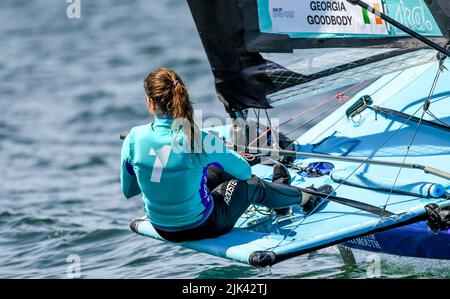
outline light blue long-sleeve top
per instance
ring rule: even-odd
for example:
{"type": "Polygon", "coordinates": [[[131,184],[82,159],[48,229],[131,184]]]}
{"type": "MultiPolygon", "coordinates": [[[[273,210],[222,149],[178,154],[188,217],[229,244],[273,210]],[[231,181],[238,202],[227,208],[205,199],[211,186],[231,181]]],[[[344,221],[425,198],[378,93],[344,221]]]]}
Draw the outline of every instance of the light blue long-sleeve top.
{"type": "Polygon", "coordinates": [[[142,193],[144,203],[147,216],[153,225],[158,228],[169,231],[175,231],[195,227],[204,222],[210,214],[214,206],[213,201],[206,186],[207,174],[207,168],[212,164],[220,167],[238,179],[249,179],[251,175],[251,167],[244,158],[234,151],[228,149],[220,139],[207,133],[201,132],[202,149],[200,153],[192,153],[181,150],[186,148],[186,137],[183,130],[171,128],[177,124],[169,116],[155,117],[155,122],[145,125],[134,127],[124,141],[121,154],[121,183],[123,194],[127,199],[142,193]]]}

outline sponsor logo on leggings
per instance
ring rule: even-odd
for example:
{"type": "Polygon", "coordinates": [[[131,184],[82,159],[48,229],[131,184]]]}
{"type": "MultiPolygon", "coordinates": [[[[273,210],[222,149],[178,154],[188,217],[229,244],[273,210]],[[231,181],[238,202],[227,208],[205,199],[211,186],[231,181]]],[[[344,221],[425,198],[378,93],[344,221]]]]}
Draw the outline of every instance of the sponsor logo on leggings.
{"type": "Polygon", "coordinates": [[[238,182],[237,180],[231,180],[227,185],[225,193],[224,200],[227,205],[229,205],[231,200],[232,195],[238,182]]]}

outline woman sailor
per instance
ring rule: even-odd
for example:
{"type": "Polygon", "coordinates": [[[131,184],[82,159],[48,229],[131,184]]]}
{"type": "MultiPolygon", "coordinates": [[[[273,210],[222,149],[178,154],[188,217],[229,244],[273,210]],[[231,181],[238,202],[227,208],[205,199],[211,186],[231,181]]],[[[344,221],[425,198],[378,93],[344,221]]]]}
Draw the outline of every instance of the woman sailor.
{"type": "MultiPolygon", "coordinates": [[[[146,214],[156,231],[165,239],[174,242],[178,242],[216,237],[229,232],[242,214],[254,203],[273,209],[280,209],[300,204],[306,214],[312,211],[323,198],[302,192],[298,189],[281,183],[271,183],[262,180],[252,174],[250,166],[245,159],[236,152],[231,150],[217,137],[199,132],[193,121],[193,110],[185,84],[175,72],[166,68],[159,68],[152,72],[143,82],[147,99],[147,107],[151,115],[155,117],[154,122],[133,128],[124,141],[121,154],[121,184],[124,197],[129,198],[142,193],[146,214]]],[[[274,175],[272,181],[285,182],[290,180],[289,174],[282,164],[274,167],[274,175]]],[[[332,188],[327,185],[320,187],[322,193],[330,193],[332,188]]]]}

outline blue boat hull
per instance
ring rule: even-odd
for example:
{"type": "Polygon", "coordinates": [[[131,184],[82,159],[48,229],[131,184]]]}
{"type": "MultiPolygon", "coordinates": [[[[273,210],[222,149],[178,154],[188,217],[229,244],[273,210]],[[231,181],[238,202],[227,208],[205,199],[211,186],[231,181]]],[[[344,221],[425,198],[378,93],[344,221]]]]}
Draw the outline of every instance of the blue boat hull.
{"type": "Polygon", "coordinates": [[[395,255],[412,257],[438,259],[450,259],[450,234],[449,230],[434,232],[430,230],[425,222],[420,222],[410,225],[389,230],[384,232],[378,233],[355,239],[351,241],[342,244],[351,248],[374,252],[385,253],[395,255]]]}

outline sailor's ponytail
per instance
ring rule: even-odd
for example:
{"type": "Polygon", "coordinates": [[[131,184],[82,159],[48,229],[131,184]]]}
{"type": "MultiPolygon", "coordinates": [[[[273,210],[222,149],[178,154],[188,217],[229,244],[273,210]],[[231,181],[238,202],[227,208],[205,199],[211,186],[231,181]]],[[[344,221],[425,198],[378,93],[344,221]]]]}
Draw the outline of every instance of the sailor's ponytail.
{"type": "Polygon", "coordinates": [[[172,109],[171,113],[174,119],[182,119],[180,118],[186,119],[192,124],[194,123],[193,118],[193,108],[191,103],[189,99],[189,95],[185,84],[181,81],[175,73],[172,88],[172,109]]]}
{"type": "Polygon", "coordinates": [[[194,121],[194,114],[193,109],[186,86],[177,73],[170,69],[166,68],[159,68],[155,70],[145,79],[144,84],[145,91],[148,97],[157,103],[159,109],[161,114],[168,114],[176,121],[181,121],[186,135],[191,145],[191,150],[195,150],[195,146],[197,134],[197,128],[194,121]]]}

